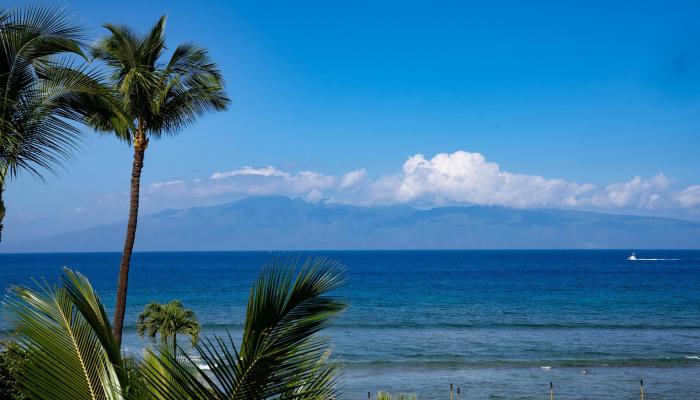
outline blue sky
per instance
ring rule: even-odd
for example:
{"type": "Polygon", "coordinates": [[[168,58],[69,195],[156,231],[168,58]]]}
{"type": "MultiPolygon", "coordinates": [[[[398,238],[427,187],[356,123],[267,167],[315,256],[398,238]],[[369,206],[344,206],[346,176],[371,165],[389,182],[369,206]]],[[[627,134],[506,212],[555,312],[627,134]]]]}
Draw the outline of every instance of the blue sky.
{"type": "MultiPolygon", "coordinates": [[[[147,152],[143,178],[145,213],[165,208],[212,204],[251,194],[280,194],[356,204],[412,203],[427,206],[458,203],[532,207],[574,208],[698,218],[700,199],[700,159],[697,155],[700,139],[700,5],[696,2],[563,2],[334,2],[124,1],[117,2],[69,1],[64,7],[90,27],[92,37],[103,35],[102,22],[125,23],[143,32],[162,14],[167,14],[169,46],[191,40],[208,48],[223,70],[233,102],[230,111],[207,116],[179,136],[152,143],[147,152]]],[[[111,138],[91,134],[68,168],[43,184],[26,175],[8,184],[6,238],[23,238],[124,219],[131,162],[131,149],[111,138]]]]}

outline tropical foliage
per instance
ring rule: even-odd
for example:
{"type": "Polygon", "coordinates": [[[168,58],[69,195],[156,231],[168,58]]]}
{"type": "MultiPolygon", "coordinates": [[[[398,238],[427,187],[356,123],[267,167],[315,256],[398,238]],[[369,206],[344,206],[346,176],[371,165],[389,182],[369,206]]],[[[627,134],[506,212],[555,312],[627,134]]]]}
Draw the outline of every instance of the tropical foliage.
{"type": "Polygon", "coordinates": [[[414,394],[401,393],[397,394],[392,394],[388,392],[380,391],[378,391],[376,399],[379,400],[416,400],[417,396],[414,394]]]}
{"type": "Polygon", "coordinates": [[[98,115],[104,116],[103,109],[110,109],[98,76],[82,67],[75,68],[69,56],[84,57],[81,45],[83,30],[80,26],[73,24],[66,13],[58,9],[47,7],[28,7],[7,12],[0,11],[0,238],[6,210],[2,195],[9,180],[24,171],[41,179],[44,171],[54,172],[56,165],[68,158],[80,139],[81,131],[69,121],[85,121],[89,115],[92,120],[98,115]]]}
{"type": "Polygon", "coordinates": [[[162,304],[153,302],[148,304],[138,318],[137,326],[137,333],[141,336],[145,335],[155,340],[159,334],[163,344],[167,343],[169,339],[172,339],[172,348],[177,349],[177,334],[189,336],[193,346],[198,341],[201,328],[195,314],[192,310],[185,309],[182,303],[178,300],[174,300],[168,303],[162,304]]]}
{"type": "Polygon", "coordinates": [[[148,350],[143,360],[135,361],[122,356],[101,302],[86,277],[65,268],[59,287],[43,285],[36,289],[16,287],[5,301],[4,307],[18,330],[17,342],[26,350],[28,361],[18,379],[23,391],[33,400],[132,399],[330,399],[337,395],[335,366],[328,362],[328,342],[317,335],[346,307],[345,303],[329,294],[343,283],[343,273],[340,264],[323,258],[309,258],[295,274],[296,258],[276,260],[264,267],[249,296],[242,341],[237,347],[231,336],[210,338],[194,346],[194,357],[178,348],[173,352],[168,349],[148,350]]]}
{"type": "Polygon", "coordinates": [[[105,308],[86,277],[65,268],[58,286],[39,284],[37,288],[14,287],[2,305],[14,324],[17,335],[0,353],[1,398],[42,400],[230,399],[329,399],[337,396],[335,366],[329,362],[328,342],[318,335],[347,305],[329,294],[343,283],[342,267],[326,258],[307,259],[296,274],[297,258],[279,259],[264,267],[250,294],[242,338],[238,346],[232,336],[207,338],[199,343],[199,325],[193,313],[177,302],[149,305],[139,320],[139,333],[160,338],[169,345],[146,351],[142,359],[126,357],[120,350],[130,261],[135,239],[139,201],[140,178],[146,150],[151,140],[177,133],[207,112],[225,110],[229,102],[223,87],[223,77],[206,50],[190,43],[180,44],[165,61],[165,17],[161,18],[146,35],[138,35],[125,26],[105,25],[110,34],[91,47],[90,53],[107,71],[105,77],[83,67],[83,31],[62,10],[42,6],[0,13],[0,236],[5,212],[2,195],[9,180],[24,171],[42,180],[44,171],[54,172],[79,144],[82,135],[77,121],[103,132],[110,132],[133,147],[130,211],[120,269],[114,324],[110,324],[105,308]],[[193,343],[192,355],[177,346],[177,335],[188,335],[193,343]]]}
{"type": "Polygon", "coordinates": [[[184,128],[195,122],[198,117],[208,112],[225,110],[229,102],[223,87],[223,78],[217,66],[210,58],[206,50],[191,43],[182,44],[176,47],[167,61],[162,60],[165,50],[165,17],[161,17],[147,34],[139,35],[126,26],[103,25],[110,33],[92,48],[93,57],[105,64],[109,72],[109,83],[118,103],[116,114],[125,118],[104,118],[105,114],[99,114],[90,122],[97,130],[115,133],[116,137],[132,145],[134,150],[131,180],[130,208],[124,247],[120,267],[118,289],[114,320],[114,336],[120,344],[125,310],[130,262],[135,239],[138,213],[141,172],[143,168],[145,153],[151,139],[177,134],[184,128]]]}
{"type": "Polygon", "coordinates": [[[198,355],[211,370],[211,375],[203,372],[197,362],[185,355],[186,362],[179,362],[174,355],[164,354],[168,375],[179,389],[180,398],[209,399],[265,399],[277,396],[283,399],[324,399],[336,397],[336,370],[334,365],[327,363],[328,353],[326,340],[315,335],[328,325],[333,318],[346,307],[345,303],[326,294],[343,284],[340,265],[324,258],[307,259],[296,277],[290,272],[297,259],[278,260],[265,267],[250,293],[241,345],[237,347],[230,336],[206,339],[196,347],[198,355]],[[193,379],[190,369],[199,369],[201,380],[193,379]]]}
{"type": "Polygon", "coordinates": [[[13,400],[29,400],[22,392],[18,383],[18,379],[24,371],[24,367],[28,360],[26,352],[20,346],[13,342],[9,341],[0,343],[0,399],[13,400]]]}

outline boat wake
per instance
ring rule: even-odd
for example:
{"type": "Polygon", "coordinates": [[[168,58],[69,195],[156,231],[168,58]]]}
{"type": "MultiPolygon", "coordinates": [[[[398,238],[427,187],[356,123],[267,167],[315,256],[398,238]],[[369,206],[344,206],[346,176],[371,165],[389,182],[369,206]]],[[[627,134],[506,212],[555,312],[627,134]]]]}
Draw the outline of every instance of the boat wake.
{"type": "Polygon", "coordinates": [[[629,261],[677,261],[681,259],[675,258],[638,258],[634,252],[626,259],[629,261]]]}

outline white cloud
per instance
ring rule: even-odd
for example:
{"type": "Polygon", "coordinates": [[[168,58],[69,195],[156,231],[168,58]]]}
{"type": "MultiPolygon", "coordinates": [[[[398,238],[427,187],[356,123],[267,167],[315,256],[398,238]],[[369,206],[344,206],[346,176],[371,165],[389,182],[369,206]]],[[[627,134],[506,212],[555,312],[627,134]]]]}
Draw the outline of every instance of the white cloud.
{"type": "Polygon", "coordinates": [[[157,205],[172,204],[179,207],[228,201],[250,195],[281,195],[303,198],[311,202],[325,201],[348,204],[366,205],[407,203],[429,207],[449,204],[490,205],[523,208],[570,208],[608,211],[643,212],[686,210],[696,214],[700,205],[700,185],[677,189],[670,180],[660,173],[648,179],[635,177],[626,182],[614,183],[601,187],[590,184],[503,171],[497,163],[489,161],[480,153],[457,151],[453,153],[441,153],[429,158],[421,154],[410,156],[398,173],[371,179],[365,169],[354,170],[338,176],[328,175],[313,171],[290,172],[267,166],[258,168],[249,166],[234,170],[214,173],[209,177],[189,181],[175,180],[150,184],[144,194],[146,203],[157,205]]]}
{"type": "Polygon", "coordinates": [[[272,166],[257,168],[248,166],[239,169],[222,172],[217,172],[206,178],[200,178],[188,181],[176,180],[151,183],[142,193],[144,209],[148,212],[167,207],[186,207],[194,205],[207,205],[252,195],[283,195],[293,197],[301,197],[314,202],[326,199],[337,185],[337,178],[312,171],[303,171],[296,173],[282,171],[272,166]]]}
{"type": "Polygon", "coordinates": [[[399,202],[409,202],[417,200],[433,204],[456,203],[521,207],[574,206],[579,202],[578,197],[592,190],[594,186],[567,182],[559,179],[547,179],[540,176],[516,174],[502,171],[498,164],[486,161],[482,154],[458,151],[451,154],[441,153],[428,160],[421,154],[414,155],[405,162],[400,184],[396,192],[396,197],[399,202]]]}
{"type": "Polygon", "coordinates": [[[149,186],[150,189],[157,189],[163,187],[171,186],[176,185],[184,185],[185,183],[184,181],[180,180],[171,180],[173,181],[157,182],[151,183],[149,186]]]}
{"type": "Polygon", "coordinates": [[[336,184],[336,178],[331,176],[326,176],[316,172],[310,171],[302,171],[300,173],[286,177],[291,189],[297,192],[305,192],[313,190],[321,191],[321,190],[333,188],[336,184]]]}
{"type": "Polygon", "coordinates": [[[604,193],[596,196],[592,199],[592,203],[597,206],[604,207],[629,207],[650,210],[657,209],[667,204],[670,199],[665,198],[670,194],[669,190],[670,182],[661,172],[653,177],[645,180],[638,176],[627,182],[610,184],[605,189],[604,193]]]}
{"type": "Polygon", "coordinates": [[[314,188],[305,196],[306,200],[312,203],[316,203],[322,200],[323,200],[323,192],[315,188],[314,188]]]}
{"type": "Polygon", "coordinates": [[[700,185],[693,185],[679,192],[677,197],[679,202],[683,207],[690,208],[700,206],[700,185]]]}
{"type": "Polygon", "coordinates": [[[343,189],[354,187],[360,183],[366,176],[366,169],[361,169],[353,171],[347,173],[342,176],[340,184],[340,188],[343,189]]]}
{"type": "Polygon", "coordinates": [[[242,168],[237,170],[222,172],[217,172],[212,175],[209,179],[222,179],[235,176],[244,176],[248,175],[261,176],[270,177],[268,176],[288,177],[288,174],[279,170],[272,166],[268,166],[261,168],[255,168],[250,166],[246,166],[242,168]]]}

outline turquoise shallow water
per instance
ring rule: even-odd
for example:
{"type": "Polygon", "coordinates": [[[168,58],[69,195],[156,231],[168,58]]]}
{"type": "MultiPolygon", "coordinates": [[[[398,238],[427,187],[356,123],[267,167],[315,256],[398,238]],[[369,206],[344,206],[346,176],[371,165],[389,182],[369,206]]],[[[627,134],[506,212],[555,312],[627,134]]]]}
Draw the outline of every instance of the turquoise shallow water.
{"type": "MultiPolygon", "coordinates": [[[[424,399],[448,397],[450,382],[460,386],[468,399],[529,399],[546,398],[549,382],[554,381],[558,399],[608,398],[637,399],[639,379],[645,379],[649,399],[700,399],[700,251],[638,251],[640,257],[675,260],[627,262],[628,251],[453,251],[313,252],[333,257],[348,265],[348,285],[337,294],[350,299],[351,307],[326,334],[332,338],[335,359],[344,365],[344,398],[365,398],[368,390],[417,391],[424,399]]],[[[137,314],[149,300],[164,301],[177,298],[196,311],[207,333],[240,332],[249,288],[261,265],[274,255],[266,252],[234,252],[226,253],[139,253],[134,258],[131,277],[125,346],[134,353],[147,344],[136,336],[132,327],[137,314]]],[[[55,280],[64,265],[80,270],[90,278],[108,306],[112,306],[119,254],[97,253],[93,254],[66,254],[0,255],[0,285],[6,287],[13,283],[29,284],[32,276],[55,280]]]]}

